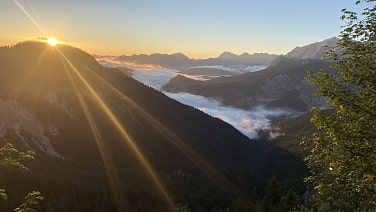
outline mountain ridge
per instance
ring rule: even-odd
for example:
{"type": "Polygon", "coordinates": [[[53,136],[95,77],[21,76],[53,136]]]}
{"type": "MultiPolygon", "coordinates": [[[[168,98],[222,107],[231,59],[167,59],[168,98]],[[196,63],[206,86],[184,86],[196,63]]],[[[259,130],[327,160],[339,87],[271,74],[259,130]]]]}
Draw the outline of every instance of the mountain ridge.
{"type": "MultiPolygon", "coordinates": [[[[304,175],[304,166],[298,158],[276,147],[257,140],[252,141],[231,126],[218,119],[209,116],[191,107],[179,103],[127,76],[117,69],[101,67],[93,57],[79,49],[63,45],[52,47],[40,42],[24,42],[11,47],[0,47],[0,104],[7,104],[16,111],[14,116],[4,113],[0,114],[8,117],[11,121],[0,120],[1,132],[0,145],[10,141],[22,149],[31,147],[37,154],[37,159],[33,165],[27,179],[13,175],[0,175],[0,182],[8,192],[12,192],[12,185],[16,184],[17,192],[36,187],[46,196],[46,200],[40,204],[45,211],[64,211],[78,209],[89,211],[112,211],[130,209],[145,211],[168,211],[167,205],[149,177],[149,173],[142,168],[142,164],[122,132],[118,130],[121,125],[150,164],[178,203],[184,203],[190,207],[210,210],[219,205],[225,208],[237,198],[237,193],[229,187],[226,179],[254,202],[253,196],[261,195],[263,186],[275,172],[284,183],[296,185],[304,175]],[[50,146],[62,157],[56,157],[43,151],[46,146],[38,146],[43,136],[48,137],[50,146]],[[294,168],[284,172],[293,160],[294,168]],[[26,111],[23,116],[17,116],[18,111],[26,111]],[[115,178],[118,187],[110,186],[115,178]],[[280,161],[291,161],[286,164],[280,161]]],[[[1,211],[11,209],[14,202],[9,201],[0,207],[1,211]]]]}
{"type": "Polygon", "coordinates": [[[324,59],[325,53],[328,49],[335,47],[340,38],[335,37],[331,37],[333,38],[326,39],[322,41],[302,46],[303,47],[297,47],[292,50],[285,55],[284,56],[288,58],[309,59],[324,59]]]}
{"type": "Polygon", "coordinates": [[[315,90],[315,86],[310,86],[304,78],[308,70],[317,71],[323,68],[328,68],[330,63],[322,60],[300,60],[284,58],[280,58],[278,63],[261,71],[242,74],[233,76],[221,77],[207,81],[198,81],[179,76],[173,78],[161,88],[166,91],[171,92],[186,92],[206,97],[210,97],[218,100],[224,104],[234,106],[243,109],[248,109],[260,105],[265,105],[273,108],[277,107],[288,108],[299,111],[306,111],[313,106],[325,105],[325,100],[320,97],[312,96],[315,90]]]}
{"type": "Polygon", "coordinates": [[[210,66],[221,65],[225,66],[240,65],[269,65],[271,61],[277,57],[277,55],[270,54],[266,53],[256,53],[251,55],[247,53],[244,53],[240,55],[236,55],[232,53],[228,52],[224,52],[216,58],[198,59],[192,59],[181,53],[169,54],[164,54],[156,53],[148,55],[144,54],[134,55],[130,56],[122,55],[117,57],[116,60],[126,62],[130,62],[138,64],[148,64],[159,65],[168,68],[174,69],[183,70],[199,66],[210,66]]]}
{"type": "MultiPolygon", "coordinates": [[[[173,78],[161,88],[166,91],[173,92],[185,92],[213,98],[218,100],[225,105],[229,105],[243,109],[250,109],[255,106],[262,105],[273,108],[286,108],[302,112],[307,111],[312,107],[318,107],[326,105],[325,99],[319,96],[314,96],[316,86],[310,86],[305,77],[308,70],[316,72],[323,68],[333,70],[329,68],[330,62],[323,59],[324,52],[329,48],[334,47],[338,41],[338,38],[334,37],[322,41],[295,48],[285,55],[274,58],[266,69],[252,73],[246,73],[233,76],[220,77],[206,81],[197,81],[179,76],[173,78]]],[[[226,53],[224,57],[232,57],[232,53],[226,53]]]]}

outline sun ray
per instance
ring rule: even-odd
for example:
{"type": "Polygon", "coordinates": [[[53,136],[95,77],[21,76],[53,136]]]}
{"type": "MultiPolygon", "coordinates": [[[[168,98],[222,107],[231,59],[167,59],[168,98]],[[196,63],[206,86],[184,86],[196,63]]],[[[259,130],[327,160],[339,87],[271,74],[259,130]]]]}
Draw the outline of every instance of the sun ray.
{"type": "Polygon", "coordinates": [[[98,104],[104,112],[112,122],[116,128],[121,134],[123,136],[124,140],[132,150],[150,178],[162,196],[168,206],[169,206],[170,210],[175,211],[175,205],[172,200],[169,194],[159,178],[157,174],[150,164],[150,163],[141,151],[134,140],[129,134],[127,130],[122,126],[120,122],[109,108],[102,99],[76,68],[63,53],[58,48],[58,51],[64,60],[69,66],[70,70],[72,70],[75,75],[78,79],[88,90],[93,96],[98,104]]]}
{"type": "Polygon", "coordinates": [[[157,65],[148,64],[144,64],[140,65],[135,63],[119,61],[114,60],[104,59],[107,61],[111,63],[112,63],[129,66],[140,66],[144,67],[142,69],[140,68],[133,69],[133,70],[138,71],[145,71],[145,67],[149,69],[146,70],[150,70],[162,72],[174,74],[184,76],[184,77],[196,80],[204,81],[208,81],[210,79],[204,78],[206,77],[195,76],[178,72],[167,70],[165,70],[161,69],[161,66],[157,65]]]}
{"type": "Polygon", "coordinates": [[[163,124],[149,113],[137,104],[131,99],[126,96],[112,85],[97,74],[90,70],[92,74],[115,93],[140,114],[148,122],[166,137],[173,146],[177,149],[196,166],[212,180],[218,183],[218,185],[237,193],[241,193],[239,189],[224,176],[212,165],[203,157],[198,153],[191,147],[182,139],[169,129],[163,124]]]}
{"type": "Polygon", "coordinates": [[[113,193],[118,207],[122,205],[122,201],[121,201],[124,196],[116,170],[113,164],[114,164],[110,157],[107,149],[104,143],[104,141],[98,128],[89,109],[89,108],[82,95],[79,91],[77,84],[73,78],[66,64],[66,62],[62,61],[65,70],[72,85],[76,95],[85,114],[99,150],[102,159],[105,167],[107,176],[111,185],[111,189],[113,193]]]}
{"type": "Polygon", "coordinates": [[[29,19],[38,29],[41,32],[45,35],[47,35],[47,34],[40,25],[30,14],[17,0],[13,0],[15,3],[19,8],[29,19]]]}
{"type": "MultiPolygon", "coordinates": [[[[47,49],[46,49],[42,51],[38,57],[37,61],[29,68],[28,67],[28,71],[24,72],[18,76],[20,77],[16,84],[13,85],[11,90],[8,92],[6,93],[9,93],[9,96],[13,96],[18,93],[17,92],[18,89],[27,82],[31,80],[31,78],[35,75],[35,71],[38,70],[39,67],[44,60],[47,55],[47,49]]],[[[39,84],[35,86],[41,86],[39,84]]],[[[36,90],[35,88],[34,91],[36,90]]]]}

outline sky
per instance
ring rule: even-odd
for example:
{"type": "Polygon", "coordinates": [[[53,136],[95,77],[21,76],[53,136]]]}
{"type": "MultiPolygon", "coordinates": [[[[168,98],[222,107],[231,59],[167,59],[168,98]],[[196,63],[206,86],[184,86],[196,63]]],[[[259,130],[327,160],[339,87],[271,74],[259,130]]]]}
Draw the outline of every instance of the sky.
{"type": "Polygon", "coordinates": [[[41,36],[48,37],[54,37],[73,46],[80,48],[92,54],[107,55],[123,55],[161,53],[170,54],[180,52],[191,58],[203,58],[216,57],[225,51],[240,54],[245,52],[250,53],[262,53],[285,54],[294,48],[333,37],[338,36],[345,22],[338,18],[343,14],[339,11],[344,8],[352,10],[355,6],[355,1],[348,0],[210,0],[42,0],[0,0],[0,45],[7,45],[41,36]]]}

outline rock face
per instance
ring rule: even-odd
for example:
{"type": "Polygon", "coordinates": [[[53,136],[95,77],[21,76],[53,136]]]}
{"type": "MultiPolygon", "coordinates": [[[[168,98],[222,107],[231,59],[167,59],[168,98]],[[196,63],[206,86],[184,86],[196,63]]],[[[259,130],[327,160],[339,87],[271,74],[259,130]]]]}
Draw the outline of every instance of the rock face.
{"type": "Polygon", "coordinates": [[[13,101],[9,100],[5,101],[0,100],[0,136],[5,136],[8,130],[13,130],[27,148],[35,151],[32,146],[37,147],[41,151],[51,156],[59,158],[63,158],[52,146],[48,135],[56,136],[60,134],[57,129],[53,125],[46,126],[30,111],[24,107],[17,103],[17,101],[13,101]],[[29,139],[24,137],[23,135],[25,132],[30,135],[29,139]]]}
{"type": "Polygon", "coordinates": [[[325,99],[319,96],[313,96],[316,87],[309,85],[305,78],[308,70],[316,72],[322,68],[328,68],[329,63],[322,60],[316,60],[308,59],[304,60],[292,59],[281,57],[277,63],[264,70],[258,72],[250,73],[228,77],[223,77],[202,82],[197,81],[179,76],[172,79],[162,89],[171,92],[187,92],[207,97],[211,97],[221,101],[223,104],[230,105],[240,108],[249,109],[255,106],[261,105],[265,105],[269,107],[277,107],[288,108],[299,111],[305,111],[314,106],[321,106],[325,105],[325,99]]]}

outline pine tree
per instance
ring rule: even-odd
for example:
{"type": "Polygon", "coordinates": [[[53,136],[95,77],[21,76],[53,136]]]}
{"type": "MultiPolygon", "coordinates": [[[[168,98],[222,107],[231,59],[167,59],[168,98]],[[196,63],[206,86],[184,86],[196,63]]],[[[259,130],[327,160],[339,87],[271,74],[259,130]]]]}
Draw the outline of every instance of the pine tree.
{"type": "Polygon", "coordinates": [[[285,211],[290,211],[292,210],[299,205],[301,201],[300,200],[298,195],[294,191],[290,189],[284,196],[282,196],[281,200],[283,207],[285,211]]]}
{"type": "Polygon", "coordinates": [[[259,209],[264,212],[273,211],[277,211],[280,206],[281,200],[281,196],[279,183],[278,183],[276,178],[274,176],[270,181],[266,190],[266,192],[261,202],[260,208],[259,209]]]}

